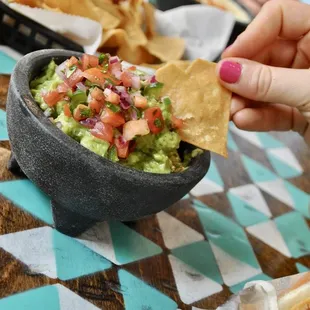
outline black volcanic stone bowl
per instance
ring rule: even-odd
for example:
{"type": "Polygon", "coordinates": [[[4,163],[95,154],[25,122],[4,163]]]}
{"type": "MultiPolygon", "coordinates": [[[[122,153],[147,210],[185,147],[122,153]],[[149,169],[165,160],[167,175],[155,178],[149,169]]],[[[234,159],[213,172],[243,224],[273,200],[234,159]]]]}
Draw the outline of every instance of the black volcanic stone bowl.
{"type": "MultiPolygon", "coordinates": [[[[79,53],[61,50],[41,50],[26,55],[18,62],[12,75],[9,89],[7,105],[7,119],[9,136],[14,158],[9,166],[17,173],[21,171],[51,198],[55,224],[55,228],[62,232],[71,236],[79,235],[97,222],[107,220],[132,221],[158,212],[167,208],[188,193],[204,176],[207,172],[210,164],[210,152],[205,152],[194,159],[188,169],[183,172],[164,175],[147,173],[126,167],[103,158],[90,151],[65,134],[53,124],[43,113],[34,100],[30,92],[29,83],[52,58],[59,64],[72,55],[79,57],[79,53]]],[[[192,148],[187,144],[183,144],[179,151],[183,153],[185,148],[192,148]]]]}

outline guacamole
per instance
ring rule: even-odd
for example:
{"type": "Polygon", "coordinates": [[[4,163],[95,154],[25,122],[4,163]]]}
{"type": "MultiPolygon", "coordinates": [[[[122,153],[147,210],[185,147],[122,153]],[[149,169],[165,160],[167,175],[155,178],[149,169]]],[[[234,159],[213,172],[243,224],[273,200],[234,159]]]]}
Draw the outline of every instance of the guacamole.
{"type": "Polygon", "coordinates": [[[101,54],[100,57],[85,54],[79,59],[72,57],[58,66],[53,59],[43,70],[42,74],[30,83],[31,92],[35,100],[48,118],[62,131],[85,147],[98,155],[126,166],[152,173],[163,173],[180,172],[187,168],[192,157],[196,156],[200,151],[189,152],[182,160],[178,152],[181,140],[177,131],[182,125],[182,121],[174,117],[171,112],[171,102],[169,98],[160,96],[160,91],[163,85],[155,80],[155,76],[150,76],[134,67],[124,68],[120,59],[106,54],[101,54]]]}

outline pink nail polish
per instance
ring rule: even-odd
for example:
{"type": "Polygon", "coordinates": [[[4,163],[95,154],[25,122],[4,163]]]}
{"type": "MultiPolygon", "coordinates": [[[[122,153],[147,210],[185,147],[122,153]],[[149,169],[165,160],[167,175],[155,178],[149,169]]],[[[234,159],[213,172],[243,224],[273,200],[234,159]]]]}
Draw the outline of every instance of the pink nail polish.
{"type": "Polygon", "coordinates": [[[219,73],[220,77],[224,82],[229,83],[236,83],[239,79],[241,75],[242,67],[239,63],[234,62],[230,61],[224,61],[221,65],[220,71],[219,73]]]}

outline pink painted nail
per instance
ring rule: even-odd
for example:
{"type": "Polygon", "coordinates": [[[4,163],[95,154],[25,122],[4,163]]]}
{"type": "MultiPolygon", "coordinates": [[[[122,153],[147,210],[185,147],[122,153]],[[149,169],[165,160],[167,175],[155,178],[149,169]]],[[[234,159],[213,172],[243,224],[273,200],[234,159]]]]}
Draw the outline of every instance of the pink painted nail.
{"type": "Polygon", "coordinates": [[[239,63],[234,62],[230,61],[224,61],[221,65],[220,71],[219,73],[220,77],[224,82],[229,83],[236,83],[239,79],[241,75],[242,67],[239,63]]]}

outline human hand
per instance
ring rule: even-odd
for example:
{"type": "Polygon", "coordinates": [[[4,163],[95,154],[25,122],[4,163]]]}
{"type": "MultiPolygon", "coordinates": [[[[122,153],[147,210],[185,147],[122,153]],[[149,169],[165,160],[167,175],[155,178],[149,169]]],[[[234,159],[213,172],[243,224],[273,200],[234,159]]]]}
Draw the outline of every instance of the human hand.
{"type": "Polygon", "coordinates": [[[310,42],[310,6],[291,0],[274,0],[266,3],[255,19],[228,49],[224,51],[222,58],[217,67],[217,73],[222,84],[236,94],[233,99],[231,113],[231,118],[237,127],[245,130],[256,131],[268,131],[275,130],[279,131],[294,130],[303,135],[307,143],[310,144],[310,42]]]}

